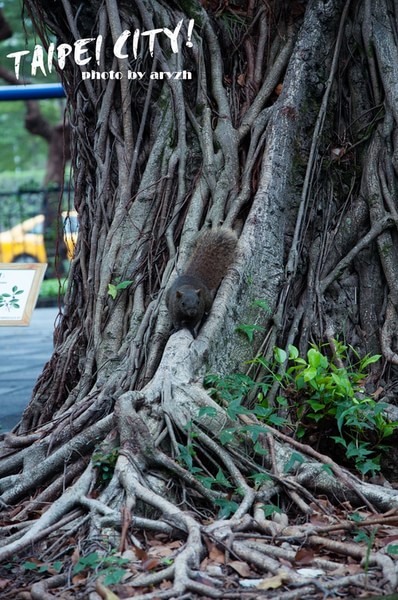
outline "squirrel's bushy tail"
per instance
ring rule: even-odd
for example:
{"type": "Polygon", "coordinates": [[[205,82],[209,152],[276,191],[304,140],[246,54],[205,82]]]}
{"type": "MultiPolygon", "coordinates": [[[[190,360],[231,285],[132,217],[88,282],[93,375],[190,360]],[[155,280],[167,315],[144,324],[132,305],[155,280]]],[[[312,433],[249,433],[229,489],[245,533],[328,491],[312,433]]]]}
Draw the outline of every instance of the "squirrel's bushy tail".
{"type": "Polygon", "coordinates": [[[237,241],[237,237],[235,233],[232,229],[221,228],[213,230],[209,229],[200,234],[197,239],[191,256],[184,273],[196,277],[206,285],[209,290],[216,289],[219,285],[227,270],[234,261],[235,257],[237,241]]]}

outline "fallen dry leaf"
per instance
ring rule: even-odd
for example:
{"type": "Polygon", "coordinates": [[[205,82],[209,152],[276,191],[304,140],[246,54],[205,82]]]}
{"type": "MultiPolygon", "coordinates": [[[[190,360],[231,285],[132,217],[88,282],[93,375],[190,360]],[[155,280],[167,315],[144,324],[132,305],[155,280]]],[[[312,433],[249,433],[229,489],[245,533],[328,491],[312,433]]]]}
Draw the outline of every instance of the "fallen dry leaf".
{"type": "Polygon", "coordinates": [[[242,87],[244,87],[246,82],[246,78],[245,74],[241,73],[237,78],[237,83],[242,87]]]}
{"type": "Polygon", "coordinates": [[[163,580],[160,585],[160,587],[162,590],[166,590],[171,588],[173,586],[172,582],[167,580],[163,580]]]}
{"type": "Polygon", "coordinates": [[[235,570],[241,577],[249,577],[253,575],[254,574],[247,563],[246,562],[236,561],[230,561],[229,563],[228,561],[228,566],[235,570]]]}
{"type": "Polygon", "coordinates": [[[7,579],[1,579],[0,577],[0,590],[4,590],[9,584],[10,586],[11,581],[7,579]]]}
{"type": "Polygon", "coordinates": [[[146,571],[150,571],[158,567],[161,563],[161,561],[156,557],[152,557],[154,558],[149,558],[146,560],[142,562],[142,568],[146,571]]]}
{"type": "Polygon", "coordinates": [[[135,556],[141,561],[143,561],[147,560],[148,556],[148,553],[143,549],[136,546],[133,547],[133,548],[135,556]]]}
{"type": "Polygon", "coordinates": [[[340,566],[333,570],[328,572],[329,576],[336,576],[355,575],[360,573],[364,571],[363,570],[360,564],[354,563],[356,564],[341,564],[340,566]]]}
{"type": "Polygon", "coordinates": [[[297,552],[294,560],[296,564],[303,565],[312,565],[314,560],[315,555],[313,550],[311,548],[301,547],[297,552]]]}
{"type": "Polygon", "coordinates": [[[210,550],[209,553],[209,559],[217,563],[221,564],[225,564],[225,556],[224,552],[218,549],[217,546],[213,545],[210,550]]]}
{"type": "Polygon", "coordinates": [[[183,543],[179,540],[175,540],[167,544],[167,547],[171,549],[177,549],[181,548],[182,544],[183,543]]]}
{"type": "Polygon", "coordinates": [[[105,586],[99,581],[97,579],[96,586],[96,592],[100,595],[103,600],[120,600],[120,597],[118,596],[105,586]]]}
{"type": "Polygon", "coordinates": [[[257,585],[257,589],[265,590],[270,589],[276,589],[280,587],[286,583],[289,579],[287,573],[282,571],[275,576],[265,579],[263,579],[261,583],[257,585]]]}
{"type": "Polygon", "coordinates": [[[80,554],[78,546],[77,548],[76,546],[72,554],[71,559],[73,565],[76,565],[78,562],[80,558],[80,554]]]}
{"type": "Polygon", "coordinates": [[[168,546],[158,546],[160,547],[151,548],[148,553],[148,557],[165,558],[169,557],[175,554],[175,550],[172,548],[168,546]]]}
{"type": "Polygon", "coordinates": [[[85,573],[78,573],[72,577],[72,583],[75,585],[81,585],[86,582],[87,577],[83,574],[85,573]]]}

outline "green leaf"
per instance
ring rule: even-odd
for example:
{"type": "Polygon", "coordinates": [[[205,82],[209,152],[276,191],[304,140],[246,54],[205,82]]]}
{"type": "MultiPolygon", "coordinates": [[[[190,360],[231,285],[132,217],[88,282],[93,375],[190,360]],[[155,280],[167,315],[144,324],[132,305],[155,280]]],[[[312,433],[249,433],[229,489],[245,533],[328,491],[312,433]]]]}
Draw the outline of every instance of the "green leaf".
{"type": "Polygon", "coordinates": [[[369,540],[369,536],[365,531],[361,530],[353,538],[355,542],[359,543],[363,542],[366,544],[368,544],[369,540]]]}
{"type": "Polygon", "coordinates": [[[219,469],[215,478],[215,481],[221,486],[228,487],[226,488],[231,488],[232,486],[228,480],[225,476],[221,469],[219,469]]]}
{"type": "Polygon", "coordinates": [[[262,445],[258,442],[256,442],[254,448],[254,452],[255,450],[256,454],[263,455],[265,456],[269,454],[269,451],[262,445]]]}
{"type": "Polygon", "coordinates": [[[263,356],[259,355],[258,354],[255,358],[250,360],[246,361],[246,364],[251,364],[258,365],[258,364],[268,369],[269,367],[269,362],[263,356]]]}
{"type": "Polygon", "coordinates": [[[243,324],[236,327],[236,331],[242,333],[247,336],[247,337],[251,343],[252,342],[254,337],[254,333],[257,331],[263,331],[264,329],[263,327],[256,325],[247,325],[243,324]]]}
{"type": "Polygon", "coordinates": [[[181,444],[178,444],[178,448],[180,453],[179,458],[180,461],[183,462],[190,471],[193,467],[193,458],[195,455],[195,451],[192,444],[188,446],[185,446],[181,444]]]}
{"type": "Polygon", "coordinates": [[[289,460],[285,466],[284,468],[284,472],[286,473],[290,472],[293,468],[296,462],[300,463],[301,464],[306,461],[305,460],[305,459],[300,453],[296,452],[292,452],[292,453],[289,460]]]}
{"type": "Polygon", "coordinates": [[[251,414],[251,411],[245,407],[241,405],[241,403],[240,399],[233,399],[229,404],[226,410],[228,415],[232,420],[236,420],[238,416],[238,415],[247,414],[251,414]]]}
{"type": "MultiPolygon", "coordinates": [[[[254,423],[254,424],[249,425],[245,428],[242,428],[242,431],[245,431],[251,438],[253,442],[257,442],[260,436],[264,436],[268,431],[267,427],[263,426],[264,425],[254,423]]],[[[258,414],[256,410],[256,415],[258,414]]]]}
{"type": "Polygon", "coordinates": [[[126,280],[121,282],[116,285],[117,290],[123,290],[130,286],[133,282],[132,280],[126,280]]]}
{"type": "Polygon", "coordinates": [[[100,558],[98,552],[93,552],[84,557],[80,558],[73,568],[73,574],[77,574],[83,571],[88,568],[94,567],[100,562],[100,558]]]}
{"type": "Polygon", "coordinates": [[[325,409],[325,404],[316,401],[310,400],[309,399],[308,404],[312,407],[310,408],[316,412],[321,411],[325,409]]]}
{"type": "Polygon", "coordinates": [[[326,464],[323,464],[321,470],[325,472],[329,475],[329,476],[334,477],[334,473],[333,470],[330,465],[326,464]]]}
{"type": "Polygon", "coordinates": [[[258,418],[263,419],[267,418],[275,409],[260,405],[256,405],[254,409],[255,413],[258,418]]]}
{"type": "Polygon", "coordinates": [[[221,432],[220,437],[220,442],[222,445],[226,445],[230,443],[234,440],[235,433],[236,429],[226,429],[221,432]]]}
{"type": "Polygon", "coordinates": [[[287,359],[287,355],[286,351],[280,348],[276,347],[274,349],[274,354],[275,360],[280,364],[284,364],[287,359]]]}
{"type": "Polygon", "coordinates": [[[220,518],[228,518],[231,514],[235,513],[239,506],[236,502],[232,501],[223,498],[219,498],[215,500],[215,504],[219,506],[220,510],[218,516],[220,518]]]}
{"type": "Polygon", "coordinates": [[[348,519],[357,523],[362,522],[364,519],[364,517],[357,513],[353,513],[347,517],[349,518],[348,519]]]}
{"type": "Polygon", "coordinates": [[[204,406],[206,407],[201,407],[198,412],[198,417],[206,416],[213,417],[213,418],[217,416],[217,409],[213,407],[209,406],[204,406]]]}
{"type": "Polygon", "coordinates": [[[109,568],[99,572],[98,574],[101,576],[105,575],[103,582],[106,586],[118,584],[122,579],[126,573],[126,570],[122,569],[118,569],[114,567],[109,568]]]}
{"type": "Polygon", "coordinates": [[[383,355],[378,355],[368,356],[361,360],[360,364],[361,370],[365,369],[368,365],[372,364],[378,361],[382,356],[383,355]]]}
{"type": "Polygon", "coordinates": [[[212,477],[205,477],[201,475],[198,475],[197,478],[202,484],[206,489],[212,489],[212,488],[215,484],[216,483],[214,478],[212,477]]]}
{"type": "Polygon", "coordinates": [[[303,375],[304,381],[308,382],[309,381],[313,379],[317,376],[317,369],[314,367],[309,367],[303,371],[303,375]]]}
{"type": "Polygon", "coordinates": [[[260,299],[256,299],[253,303],[253,306],[257,306],[263,309],[266,313],[270,314],[271,313],[271,309],[269,303],[265,300],[260,299]]]}
{"type": "Polygon", "coordinates": [[[250,476],[249,478],[253,479],[254,483],[257,488],[261,486],[263,483],[267,483],[268,482],[273,481],[272,477],[266,473],[257,473],[255,474],[250,476]]]}
{"type": "Polygon", "coordinates": [[[321,356],[322,356],[320,352],[314,348],[312,348],[308,350],[307,354],[308,362],[310,366],[316,368],[320,366],[321,362],[321,356]]]}
{"type": "Polygon", "coordinates": [[[108,284],[108,295],[110,295],[111,296],[113,300],[115,300],[117,296],[117,286],[116,286],[113,284],[108,284]]]}
{"type": "Polygon", "coordinates": [[[262,505],[261,508],[263,510],[265,518],[272,517],[273,514],[278,513],[276,514],[281,514],[282,510],[277,506],[273,504],[268,504],[266,505],[262,505]]]}
{"type": "Polygon", "coordinates": [[[63,564],[61,561],[56,561],[52,564],[52,568],[58,573],[60,573],[62,570],[64,565],[63,564]]]}
{"type": "Polygon", "coordinates": [[[294,360],[298,358],[299,354],[299,350],[294,346],[290,344],[288,346],[289,356],[289,358],[290,360],[294,360]]]}
{"type": "Polygon", "coordinates": [[[347,448],[347,443],[343,437],[337,436],[331,436],[331,440],[332,438],[337,444],[341,444],[344,448],[347,448]]]}
{"type": "Polygon", "coordinates": [[[352,457],[365,459],[364,458],[374,453],[366,447],[370,444],[364,442],[360,442],[358,447],[355,442],[349,442],[346,453],[347,458],[352,458],[352,457]]]}
{"type": "Polygon", "coordinates": [[[22,564],[22,568],[29,571],[38,570],[39,566],[38,564],[34,562],[27,561],[22,564]]]}
{"type": "Polygon", "coordinates": [[[380,465],[376,460],[370,459],[368,459],[362,462],[356,462],[356,468],[364,475],[369,474],[367,473],[373,474],[373,475],[381,470],[381,466],[380,465]]]}
{"type": "Polygon", "coordinates": [[[306,433],[307,431],[306,427],[299,425],[296,431],[296,434],[298,439],[302,439],[306,433]]]}
{"type": "Polygon", "coordinates": [[[287,398],[282,396],[277,396],[276,400],[279,406],[284,407],[288,407],[289,405],[287,398]]]}
{"type": "MultiPolygon", "coordinates": [[[[302,358],[301,357],[297,357],[295,360],[295,364],[301,366],[307,366],[307,362],[302,358]]],[[[295,367],[295,369],[299,368],[300,367],[295,367]]]]}
{"type": "Polygon", "coordinates": [[[50,565],[45,564],[47,565],[42,565],[38,568],[38,572],[41,573],[47,573],[50,569],[50,565]]]}
{"type": "Polygon", "coordinates": [[[276,427],[281,427],[287,424],[288,422],[286,418],[282,416],[280,416],[276,413],[272,413],[266,421],[268,423],[276,427]]]}

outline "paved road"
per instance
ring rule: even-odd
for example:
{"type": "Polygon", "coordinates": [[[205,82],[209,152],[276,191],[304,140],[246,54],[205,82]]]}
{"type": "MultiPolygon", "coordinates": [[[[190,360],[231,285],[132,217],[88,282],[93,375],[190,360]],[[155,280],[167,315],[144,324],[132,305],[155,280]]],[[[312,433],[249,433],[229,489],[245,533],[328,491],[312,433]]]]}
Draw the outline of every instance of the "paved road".
{"type": "Polygon", "coordinates": [[[42,371],[44,365],[51,356],[53,345],[53,335],[54,323],[58,312],[58,308],[36,308],[33,314],[30,325],[26,327],[0,327],[0,425],[1,431],[9,431],[18,422],[23,411],[30,399],[35,382],[42,371]]]}

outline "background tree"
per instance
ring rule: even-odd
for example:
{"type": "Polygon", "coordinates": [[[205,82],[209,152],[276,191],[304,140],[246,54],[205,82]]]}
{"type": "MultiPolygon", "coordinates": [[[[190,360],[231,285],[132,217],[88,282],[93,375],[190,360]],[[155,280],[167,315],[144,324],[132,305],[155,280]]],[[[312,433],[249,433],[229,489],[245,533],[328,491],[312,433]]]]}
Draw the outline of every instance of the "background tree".
{"type": "MultiPolygon", "coordinates": [[[[59,244],[63,225],[60,214],[61,208],[60,191],[63,187],[66,164],[70,161],[70,135],[69,124],[63,118],[59,121],[59,109],[55,121],[53,112],[49,115],[43,110],[40,102],[35,100],[26,100],[25,105],[26,111],[24,121],[26,130],[30,133],[43,139],[47,145],[47,161],[44,178],[42,184],[47,190],[43,198],[42,211],[45,216],[44,231],[44,240],[49,266],[46,275],[55,276],[55,262],[60,263],[57,272],[61,273],[63,269],[63,262],[66,258],[66,248],[63,243],[59,244]]],[[[13,35],[12,27],[0,9],[0,42],[12,38],[14,43],[7,48],[3,45],[4,55],[16,51],[15,42],[19,42],[18,50],[23,49],[24,37],[17,27],[17,35],[13,35]]],[[[24,75],[29,72],[25,61],[20,67],[20,77],[16,77],[15,73],[3,64],[0,64],[0,78],[10,85],[24,85],[29,84],[29,77],[24,75]]],[[[16,21],[15,8],[20,19],[21,7],[13,3],[7,6],[15,27],[16,21]]],[[[11,59],[7,59],[9,65],[13,65],[11,59]]],[[[51,77],[43,79],[47,84],[51,77]]],[[[19,151],[13,145],[12,152],[19,151]]],[[[25,170],[27,167],[27,158],[25,157],[25,170]]],[[[14,130],[15,120],[10,128],[14,130]]],[[[11,148],[7,148],[8,153],[11,148]]]]}
{"type": "MultiPolygon", "coordinates": [[[[80,240],[72,264],[63,317],[55,331],[56,347],[16,432],[5,437],[1,465],[4,512],[11,519],[0,557],[6,560],[37,542],[36,552],[44,556],[45,547],[40,541],[67,524],[86,554],[95,542],[101,547],[115,543],[121,550],[134,545],[141,568],[148,557],[144,532],[183,540],[170,565],[154,573],[140,573],[128,585],[140,589],[139,598],[182,597],[189,592],[217,598],[226,594],[200,563],[207,547],[226,548],[236,560],[247,561],[263,575],[272,572],[277,578],[263,585],[287,587],[286,595],[278,589],[278,598],[323,597],[324,589],[355,590],[354,595],[369,581],[369,563],[372,570],[372,589],[394,590],[398,583],[391,554],[372,551],[374,528],[362,547],[332,539],[332,531],[354,529],[348,517],[355,505],[366,507],[363,525],[369,528],[396,524],[396,515],[372,516],[371,512],[396,510],[398,497],[393,489],[358,479],[327,456],[291,437],[286,419],[281,430],[258,421],[268,411],[247,411],[265,379],[261,369],[253,376],[254,367],[272,368],[273,346],[294,344],[304,357],[311,340],[327,341],[339,360],[337,335],[352,343],[360,353],[383,353],[383,373],[395,363],[395,5],[390,0],[222,3],[117,1],[78,3],[70,0],[25,0],[34,22],[44,40],[48,26],[60,41],[103,36],[99,66],[92,51],[91,63],[82,69],[101,72],[120,71],[121,79],[85,78],[72,58],[61,75],[69,97],[76,207],[80,217],[80,240]],[[207,321],[194,341],[185,329],[169,337],[170,321],[164,305],[164,289],[190,253],[195,235],[203,226],[232,226],[240,232],[238,259],[223,282],[207,321]],[[292,566],[303,543],[365,560],[364,569],[353,576],[332,581],[325,576],[315,583],[292,566]],[[261,386],[249,394],[243,384],[228,407],[212,399],[202,384],[205,372],[227,374],[242,368],[261,349],[260,358],[252,368],[252,377],[261,386]],[[136,57],[133,36],[126,43],[129,59],[117,59],[111,49],[124,30],[140,31],[136,57]],[[177,53],[163,29],[173,30],[182,19],[177,53]],[[158,29],[153,57],[141,32],[158,29]],[[281,552],[266,543],[267,536],[292,544],[281,552]],[[150,74],[192,72],[192,80],[150,74]],[[48,509],[32,521],[22,522],[44,506],[48,509]],[[334,516],[331,502],[345,502],[334,516]]],[[[64,539],[54,539],[46,560],[72,554],[64,539]]],[[[62,585],[69,572],[46,581],[47,588],[62,585]]],[[[270,388],[263,409],[272,408],[275,390],[270,388]]],[[[338,566],[331,560],[321,566],[327,571],[338,566]]],[[[279,351],[280,379],[286,366],[279,351]]]]}

